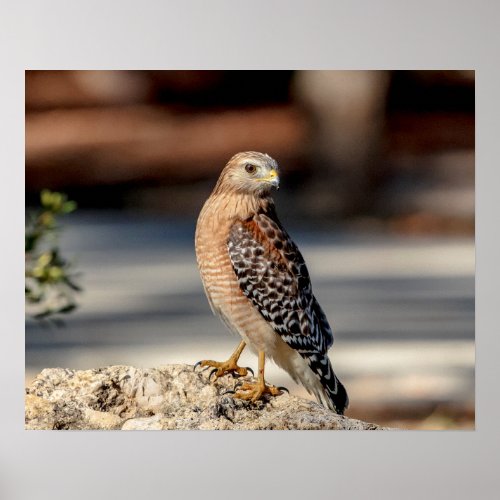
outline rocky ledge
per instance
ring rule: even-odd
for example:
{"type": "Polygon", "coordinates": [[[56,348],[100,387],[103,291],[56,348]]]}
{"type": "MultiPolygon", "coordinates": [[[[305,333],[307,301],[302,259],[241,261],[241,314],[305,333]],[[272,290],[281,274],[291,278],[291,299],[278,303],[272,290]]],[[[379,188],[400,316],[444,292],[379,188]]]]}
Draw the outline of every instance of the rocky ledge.
{"type": "Polygon", "coordinates": [[[239,430],[317,430],[321,429],[358,430],[382,429],[377,425],[337,415],[317,403],[287,394],[254,403],[234,399],[224,392],[233,389],[238,381],[228,374],[211,384],[208,379],[208,371],[193,370],[193,366],[183,365],[168,365],[156,368],[142,369],[126,366],[115,366],[81,371],[58,368],[44,369],[26,390],[26,405],[25,416],[27,429],[164,430],[168,429],[239,430]]]}

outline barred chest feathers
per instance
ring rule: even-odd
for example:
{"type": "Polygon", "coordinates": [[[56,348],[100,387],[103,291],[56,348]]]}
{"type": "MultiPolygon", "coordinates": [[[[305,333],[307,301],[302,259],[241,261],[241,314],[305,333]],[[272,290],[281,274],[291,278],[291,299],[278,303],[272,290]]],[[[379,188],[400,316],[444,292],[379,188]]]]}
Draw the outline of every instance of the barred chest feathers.
{"type": "Polygon", "coordinates": [[[242,292],[239,285],[229,257],[228,248],[228,239],[231,228],[238,220],[245,220],[259,209],[255,197],[242,194],[232,194],[231,198],[223,195],[213,196],[208,199],[200,214],[197,225],[195,239],[195,246],[198,265],[207,298],[214,313],[218,315],[231,331],[240,335],[255,352],[262,350],[272,357],[278,343],[282,341],[242,292]]]}

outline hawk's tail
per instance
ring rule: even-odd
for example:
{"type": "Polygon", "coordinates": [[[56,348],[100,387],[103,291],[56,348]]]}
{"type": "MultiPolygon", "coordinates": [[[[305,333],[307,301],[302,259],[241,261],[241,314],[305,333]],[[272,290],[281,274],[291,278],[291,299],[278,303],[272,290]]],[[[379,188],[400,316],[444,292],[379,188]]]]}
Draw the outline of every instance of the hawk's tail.
{"type": "Polygon", "coordinates": [[[348,406],[349,401],[346,389],[334,373],[331,363],[326,352],[325,353],[306,351],[299,352],[295,351],[291,352],[290,348],[287,346],[281,350],[277,350],[274,354],[274,359],[278,365],[285,369],[296,382],[302,384],[308,392],[313,394],[319,403],[342,415],[348,406]]]}
{"type": "Polygon", "coordinates": [[[328,385],[325,389],[325,394],[328,400],[326,405],[331,409],[337,412],[338,414],[343,415],[349,404],[349,400],[347,392],[344,386],[336,376],[332,370],[334,381],[335,379],[336,392],[332,391],[328,385]]]}
{"type": "Polygon", "coordinates": [[[349,405],[349,400],[347,392],[344,386],[337,377],[333,370],[331,363],[326,353],[321,355],[317,353],[307,360],[310,368],[318,378],[320,383],[316,385],[313,390],[314,394],[319,402],[342,416],[349,405]]]}

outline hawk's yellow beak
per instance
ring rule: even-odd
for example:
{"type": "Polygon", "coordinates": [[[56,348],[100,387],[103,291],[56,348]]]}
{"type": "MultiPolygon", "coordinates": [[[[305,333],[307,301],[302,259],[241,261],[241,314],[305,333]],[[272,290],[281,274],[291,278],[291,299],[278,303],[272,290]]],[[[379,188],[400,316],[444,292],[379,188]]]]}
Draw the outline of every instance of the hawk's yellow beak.
{"type": "Polygon", "coordinates": [[[268,176],[260,179],[261,181],[270,183],[273,187],[279,188],[279,177],[277,172],[275,169],[271,169],[268,176]]]}

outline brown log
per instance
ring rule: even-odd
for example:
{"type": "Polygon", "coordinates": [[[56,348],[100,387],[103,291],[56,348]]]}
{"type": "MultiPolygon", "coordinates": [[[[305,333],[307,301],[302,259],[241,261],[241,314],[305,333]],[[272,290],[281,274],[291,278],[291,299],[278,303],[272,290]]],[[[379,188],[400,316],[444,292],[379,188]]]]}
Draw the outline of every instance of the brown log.
{"type": "Polygon", "coordinates": [[[167,108],[144,105],[118,107],[66,109],[28,113],[26,117],[26,182],[28,188],[36,189],[45,186],[56,187],[102,183],[110,184],[143,180],[158,180],[180,182],[204,178],[218,172],[231,155],[241,150],[257,150],[267,152],[283,161],[295,157],[301,150],[307,131],[306,122],[298,110],[290,106],[268,107],[200,113],[177,113],[167,108]]]}

